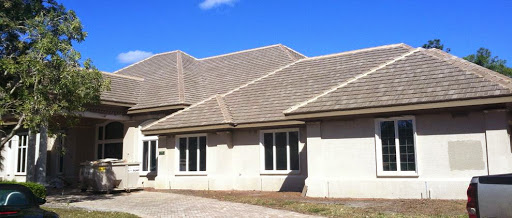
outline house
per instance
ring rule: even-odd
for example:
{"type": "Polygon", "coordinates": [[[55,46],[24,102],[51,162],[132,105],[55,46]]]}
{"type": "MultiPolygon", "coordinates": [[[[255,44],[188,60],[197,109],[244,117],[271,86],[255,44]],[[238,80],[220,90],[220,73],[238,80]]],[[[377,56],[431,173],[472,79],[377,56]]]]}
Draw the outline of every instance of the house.
{"type": "MultiPolygon", "coordinates": [[[[140,186],[164,189],[299,191],[307,188],[307,195],[314,197],[463,199],[471,176],[512,172],[512,155],[510,139],[510,108],[512,101],[512,79],[436,49],[413,48],[404,44],[395,44],[315,57],[307,57],[283,45],[275,45],[206,58],[198,59],[180,51],[158,54],[115,72],[103,74],[111,80],[112,89],[102,95],[102,103],[83,112],[80,125],[66,131],[66,138],[53,140],[49,148],[49,175],[63,177],[71,181],[76,180],[80,161],[104,158],[117,158],[140,162],[140,186]],[[67,151],[63,154],[58,150],[63,148],[67,151]]],[[[23,173],[16,170],[22,167],[25,136],[20,133],[6,150],[8,171],[3,171],[0,177],[23,179],[23,173]]]]}

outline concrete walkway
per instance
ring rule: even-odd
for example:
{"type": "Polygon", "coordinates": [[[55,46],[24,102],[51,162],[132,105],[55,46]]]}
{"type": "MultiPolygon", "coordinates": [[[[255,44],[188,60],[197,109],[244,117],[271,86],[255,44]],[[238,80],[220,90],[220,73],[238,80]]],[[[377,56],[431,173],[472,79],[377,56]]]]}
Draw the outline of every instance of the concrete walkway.
{"type": "Polygon", "coordinates": [[[137,215],[141,217],[314,217],[290,211],[274,209],[258,206],[231,202],[221,201],[213,199],[169,193],[140,191],[138,192],[101,195],[56,195],[48,196],[48,203],[44,206],[53,207],[72,207],[90,210],[126,212],[137,215]]]}

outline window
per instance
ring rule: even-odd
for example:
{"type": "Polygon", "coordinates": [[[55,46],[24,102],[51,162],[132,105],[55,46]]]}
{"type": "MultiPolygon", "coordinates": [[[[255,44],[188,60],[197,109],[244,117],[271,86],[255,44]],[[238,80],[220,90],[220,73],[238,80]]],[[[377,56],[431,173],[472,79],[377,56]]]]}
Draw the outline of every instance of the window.
{"type": "Polygon", "coordinates": [[[383,176],[390,176],[399,175],[412,176],[417,175],[416,148],[415,147],[415,121],[413,117],[397,117],[399,118],[381,119],[376,119],[376,141],[377,159],[378,175],[383,176]]]}
{"type": "Polygon", "coordinates": [[[300,167],[299,160],[299,134],[298,130],[272,130],[268,131],[262,131],[262,141],[261,139],[263,157],[262,158],[262,169],[267,172],[276,171],[286,172],[291,171],[299,171],[300,167]]]}
{"type": "Polygon", "coordinates": [[[123,151],[124,126],[121,122],[111,122],[104,126],[99,126],[97,129],[97,159],[114,158],[118,159],[122,159],[123,151]]]}
{"type": "Polygon", "coordinates": [[[206,148],[207,148],[205,135],[193,135],[189,136],[177,137],[177,144],[176,144],[178,159],[178,170],[181,172],[206,172],[206,148]]]}
{"type": "Polygon", "coordinates": [[[156,172],[157,170],[158,145],[158,137],[156,136],[151,136],[149,137],[143,137],[142,144],[142,149],[141,164],[142,172],[156,172]]]}
{"type": "Polygon", "coordinates": [[[29,138],[27,134],[22,134],[24,135],[19,135],[19,140],[17,152],[17,162],[16,173],[23,174],[27,173],[26,172],[27,155],[27,151],[29,138]]]}
{"type": "Polygon", "coordinates": [[[64,159],[65,149],[64,144],[65,146],[65,139],[63,135],[58,136],[56,143],[57,142],[58,142],[57,147],[57,160],[56,164],[57,168],[57,173],[63,173],[64,163],[64,159]]]}

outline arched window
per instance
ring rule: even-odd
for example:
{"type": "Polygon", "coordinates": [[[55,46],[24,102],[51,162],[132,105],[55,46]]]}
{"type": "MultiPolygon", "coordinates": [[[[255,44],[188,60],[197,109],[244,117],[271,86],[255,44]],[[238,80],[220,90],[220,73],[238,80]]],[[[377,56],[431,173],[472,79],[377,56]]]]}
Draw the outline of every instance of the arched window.
{"type": "Polygon", "coordinates": [[[97,159],[114,158],[118,159],[122,159],[123,151],[124,126],[121,122],[111,122],[103,126],[98,126],[97,131],[97,159]]]}

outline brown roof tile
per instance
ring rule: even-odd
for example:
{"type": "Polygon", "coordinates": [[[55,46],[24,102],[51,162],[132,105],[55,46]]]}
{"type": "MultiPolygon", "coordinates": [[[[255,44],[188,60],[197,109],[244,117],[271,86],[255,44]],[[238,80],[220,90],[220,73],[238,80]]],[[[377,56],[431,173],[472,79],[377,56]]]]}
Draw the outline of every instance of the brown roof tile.
{"type": "MultiPolygon", "coordinates": [[[[276,121],[285,119],[283,111],[296,104],[317,95],[334,86],[402,55],[410,51],[410,47],[402,44],[392,45],[360,50],[325,56],[303,59],[297,61],[274,72],[268,74],[245,85],[222,95],[232,117],[233,122],[237,124],[259,122],[276,121]]],[[[215,108],[203,106],[207,105],[214,106],[216,101],[213,97],[208,100],[163,119],[154,125],[148,127],[144,130],[153,130],[171,128],[177,128],[202,125],[206,119],[209,125],[218,124],[210,121],[218,120],[223,117],[211,117],[221,115],[221,111],[213,112],[215,108]]]]}
{"type": "Polygon", "coordinates": [[[511,79],[502,75],[438,50],[428,49],[430,50],[420,50],[402,59],[388,65],[367,76],[334,90],[321,96],[317,96],[305,104],[297,106],[292,110],[286,111],[287,114],[307,113],[365,108],[446,101],[512,95],[511,79]]]}
{"type": "Polygon", "coordinates": [[[226,92],[241,85],[303,57],[298,53],[281,45],[269,46],[201,59],[197,59],[181,51],[176,51],[158,54],[115,72],[113,74],[133,76],[144,78],[144,80],[140,85],[138,97],[130,100],[137,103],[131,110],[183,104],[192,104],[200,101],[212,95],[226,92]]]}

